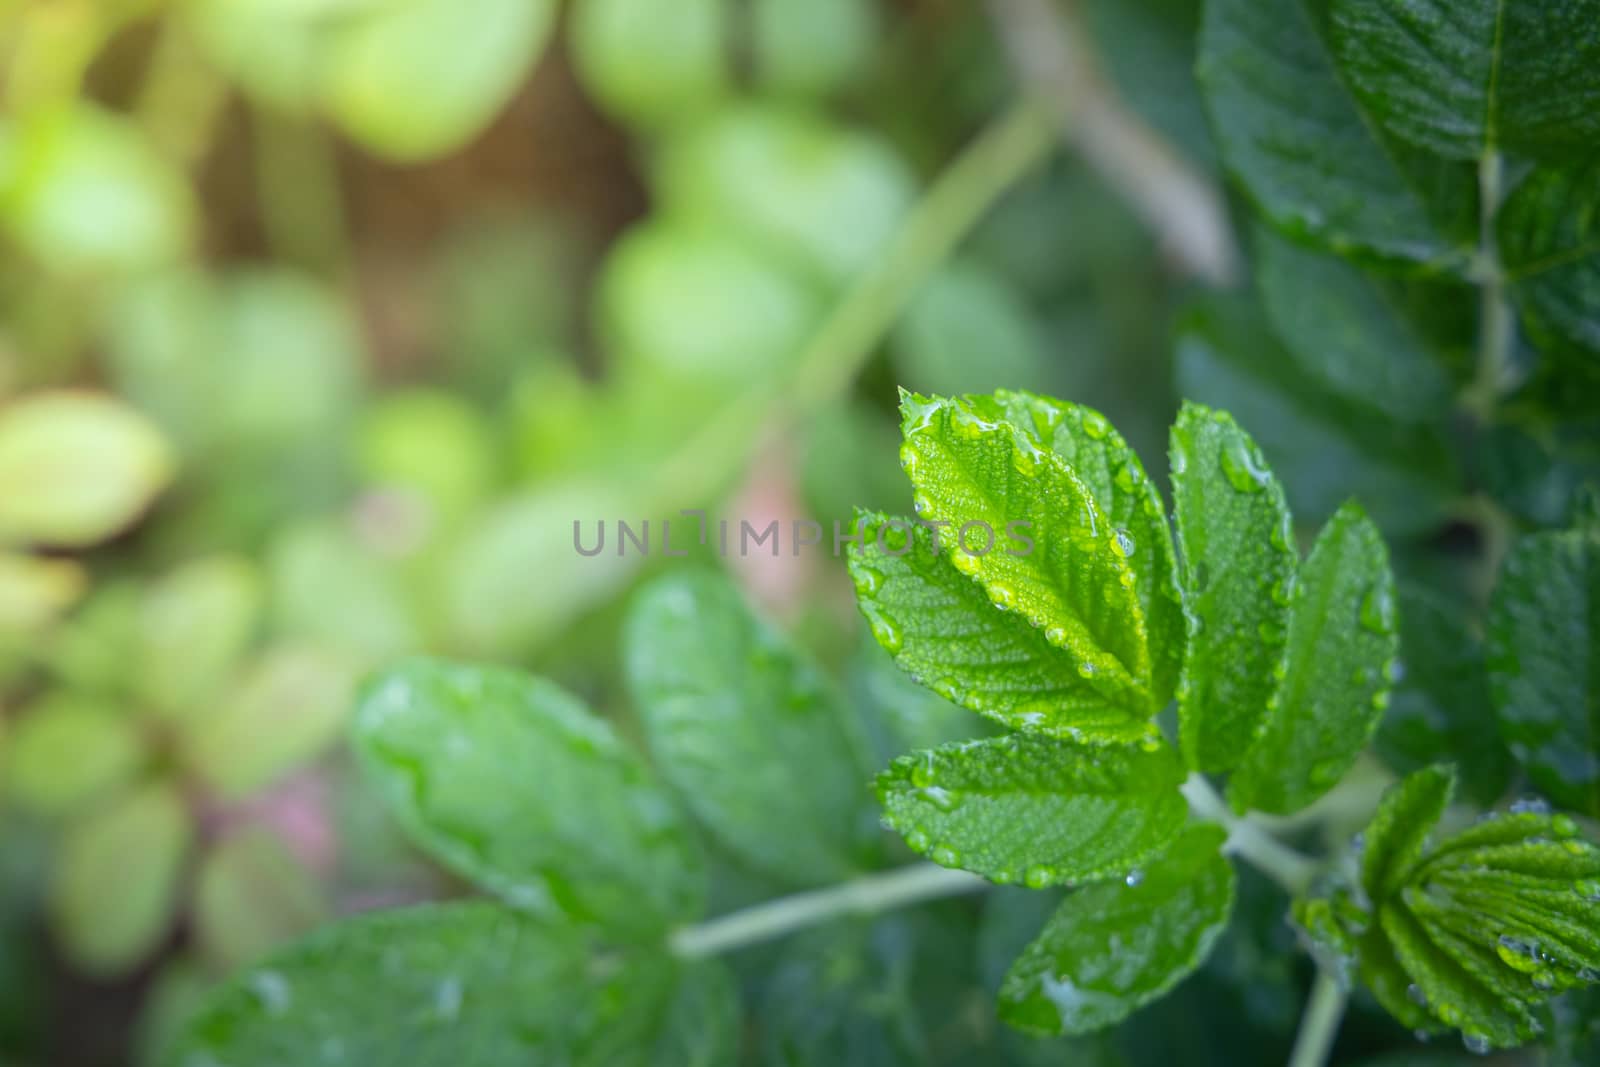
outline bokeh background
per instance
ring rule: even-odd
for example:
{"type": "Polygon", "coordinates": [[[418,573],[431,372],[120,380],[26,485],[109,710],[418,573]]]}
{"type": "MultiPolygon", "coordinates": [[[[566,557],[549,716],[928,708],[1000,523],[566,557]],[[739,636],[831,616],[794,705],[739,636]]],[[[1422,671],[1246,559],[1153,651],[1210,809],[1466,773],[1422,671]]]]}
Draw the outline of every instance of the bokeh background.
{"type": "MultiPolygon", "coordinates": [[[[1241,409],[1290,486],[1299,519],[1315,524],[1358,482],[1389,533],[1431,538],[1412,570],[1454,574],[1473,549],[1436,477],[1448,454],[1354,444],[1272,359],[1231,366],[1200,341],[1174,356],[1173,324],[1194,292],[1240,284],[1245,273],[1191,73],[1197,5],[1184,0],[324,0],[11,0],[0,17],[0,1064],[139,1063],[207,986],[262,951],[334,915],[459,892],[406,847],[350,769],[340,741],[352,686],[373,666],[416,651],[518,664],[548,673],[627,726],[617,673],[617,621],[631,585],[675,559],[576,555],[571,524],[665,519],[700,506],[717,519],[849,521],[855,505],[909,511],[897,457],[896,385],[940,393],[1030,388],[1099,407],[1159,472],[1179,391],[1241,409]]],[[[864,649],[844,569],[823,550],[794,556],[721,560],[764,611],[792,628],[888,721],[908,695],[864,649]]],[[[1246,1024],[1289,1032],[1299,999],[1246,944],[1216,966],[1248,972],[1250,994],[1217,995],[1246,1024]]],[[[1200,311],[1199,335],[1242,336],[1260,324],[1227,304],[1200,311]]],[[[1438,345],[1465,369],[1470,332],[1444,324],[1438,345]]],[[[890,1005],[904,975],[890,967],[869,980],[890,1005]]]]}

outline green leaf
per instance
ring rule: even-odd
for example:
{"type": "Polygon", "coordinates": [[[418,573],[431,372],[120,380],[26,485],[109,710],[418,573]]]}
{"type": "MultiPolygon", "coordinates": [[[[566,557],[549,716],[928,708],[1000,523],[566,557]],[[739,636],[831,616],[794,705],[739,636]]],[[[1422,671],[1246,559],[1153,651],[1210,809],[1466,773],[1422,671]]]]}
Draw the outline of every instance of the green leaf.
{"type": "Polygon", "coordinates": [[[1284,666],[1297,553],[1283,492],[1250,436],[1227,414],[1186,402],[1171,432],[1171,462],[1178,548],[1185,562],[1183,578],[1185,610],[1191,626],[1178,697],[1183,751],[1190,766],[1208,772],[1224,771],[1240,764],[1265,725],[1276,685],[1284,666]]]}
{"type": "MultiPolygon", "coordinates": [[[[1400,424],[1364,402],[1354,402],[1332,393],[1305,372],[1272,334],[1260,311],[1245,302],[1211,299],[1195,307],[1179,322],[1176,381],[1185,397],[1232,413],[1253,435],[1281,479],[1294,513],[1303,521],[1326,521],[1353,492],[1389,536],[1430,532],[1443,523],[1460,490],[1458,463],[1441,426],[1400,424]]],[[[1468,289],[1451,289],[1450,301],[1471,299],[1468,289]]]]}
{"type": "Polygon", "coordinates": [[[102,977],[122,975],[144,961],[166,936],[177,910],[179,881],[195,830],[180,792],[172,785],[148,785],[73,824],[60,845],[49,897],[50,918],[68,958],[81,970],[102,977]]]}
{"type": "Polygon", "coordinates": [[[0,543],[35,543],[72,548],[84,548],[110,537],[132,523],[170,483],[175,473],[174,455],[167,441],[144,416],[110,396],[81,392],[36,393],[0,408],[0,543]]]}
{"type": "Polygon", "coordinates": [[[380,6],[351,19],[331,41],[324,80],[325,103],[332,116],[353,138],[384,157],[400,161],[421,161],[449,154],[480,133],[502,109],[523,82],[553,27],[557,7],[552,0],[489,0],[464,6],[451,0],[410,0],[402,4],[380,6]]]}
{"type": "Polygon", "coordinates": [[[1401,5],[1383,0],[1331,0],[1332,37],[1340,68],[1368,112],[1400,138],[1442,155],[1469,160],[1502,147],[1521,152],[1588,147],[1600,133],[1600,2],[1579,0],[1553,5],[1486,0],[1422,0],[1401,5]]]}
{"type": "Polygon", "coordinates": [[[204,708],[182,720],[178,752],[186,768],[209,788],[226,797],[238,798],[265,787],[318,757],[334,743],[343,725],[356,678],[349,663],[308,644],[300,643],[273,646],[244,668],[230,692],[213,707],[204,708]]]}
{"type": "Polygon", "coordinates": [[[888,826],[904,836],[909,846],[944,866],[971,870],[999,884],[1024,883],[1031,888],[1085,882],[1127,873],[1162,850],[1179,833],[1189,809],[1179,790],[1183,771],[1172,750],[1163,743],[1150,750],[1132,746],[1092,746],[1027,734],[1013,734],[988,740],[956,743],[898,758],[878,779],[877,788],[888,826]]]}
{"type": "Polygon", "coordinates": [[[1473,244],[1473,179],[1469,171],[1404,148],[1380,133],[1372,114],[1351,94],[1336,70],[1322,26],[1320,4],[1307,0],[1264,4],[1251,0],[1208,0],[1199,41],[1198,71],[1225,166],[1270,223],[1287,235],[1337,252],[1436,269],[1464,264],[1473,244]]]}
{"type": "Polygon", "coordinates": [[[605,725],[554,683],[512,671],[415,658],[369,680],[357,704],[353,740],[362,765],[403,827],[421,847],[454,871],[523,908],[543,916],[560,915],[632,936],[650,936],[698,913],[703,893],[699,855],[670,797],[605,725]]]}
{"type": "Polygon", "coordinates": [[[134,666],[134,686],[144,707],[169,716],[193,712],[202,702],[214,700],[256,635],[262,611],[263,590],[260,573],[247,557],[219,555],[192,560],[146,587],[140,600],[138,625],[139,643],[138,661],[134,666]]]}
{"type": "Polygon", "coordinates": [[[225,973],[252,962],[280,944],[306,933],[323,920],[329,909],[322,890],[309,870],[301,864],[276,835],[256,827],[237,832],[207,851],[196,873],[192,920],[200,951],[209,963],[225,973]]]}
{"type": "Polygon", "coordinates": [[[1449,804],[1455,788],[1455,773],[1449,766],[1434,766],[1410,775],[1386,791],[1378,809],[1364,834],[1362,856],[1362,886],[1369,899],[1375,902],[1387,900],[1403,884],[1422,856],[1427,839],[1449,804]]]}
{"type": "Polygon", "coordinates": [[[819,0],[797,5],[788,0],[755,0],[749,15],[757,83],[765,93],[820,96],[848,86],[870,69],[881,40],[881,13],[872,0],[819,0]]]}
{"type": "Polygon", "coordinates": [[[274,624],[283,631],[299,635],[364,664],[384,663],[418,651],[425,644],[419,619],[395,561],[378,554],[346,522],[321,519],[289,526],[277,534],[267,552],[274,624]]]}
{"type": "Polygon", "coordinates": [[[6,124],[0,138],[0,221],[18,246],[51,270],[66,275],[132,272],[176,261],[189,249],[195,227],[195,198],[183,174],[156,147],[135,119],[83,103],[66,107],[34,109],[36,114],[6,124]]]}
{"type": "Polygon", "coordinates": [[[85,568],[76,561],[0,550],[0,639],[41,630],[57,622],[86,592],[90,580],[85,568]]]}
{"type": "Polygon", "coordinates": [[[1565,363],[1581,369],[1591,386],[1600,378],[1600,256],[1600,154],[1585,162],[1558,169],[1536,169],[1508,197],[1496,219],[1498,249],[1529,336],[1565,363]]]}
{"type": "Polygon", "coordinates": [[[646,127],[662,127],[682,122],[686,116],[704,112],[731,89],[727,45],[731,12],[722,0],[683,0],[668,7],[653,0],[581,0],[572,7],[570,48],[584,87],[606,112],[625,122],[646,127]]]}
{"type": "Polygon", "coordinates": [[[1290,610],[1287,667],[1264,732],[1228,783],[1228,798],[1236,810],[1289,814],[1308,806],[1342,778],[1365,747],[1386,708],[1399,649],[1395,586],[1382,536],[1357,504],[1347,504],[1324,528],[1295,578],[1290,610]]]}
{"type": "Polygon", "coordinates": [[[975,721],[968,711],[922,685],[897,666],[893,658],[868,635],[863,636],[849,666],[848,700],[861,710],[871,743],[872,762],[879,766],[908,751],[935,747],[948,742],[994,735],[1000,731],[986,721],[975,721]]]}
{"type": "Polygon", "coordinates": [[[581,928],[528,916],[481,900],[372,913],[329,926],[236,977],[210,997],[160,1062],[165,1067],[225,1063],[232,1067],[333,1067],[350,1063],[427,1067],[448,1062],[470,1062],[476,1067],[558,1063],[579,1067],[644,1067],[658,1062],[710,1067],[726,1062],[734,1046],[732,988],[718,964],[681,965],[659,952],[597,954],[581,928]]]}
{"type": "Polygon", "coordinates": [[[133,719],[116,708],[62,690],[45,697],[14,720],[5,758],[5,782],[8,794],[24,808],[50,817],[68,814],[132,779],[147,761],[146,743],[133,719]]]}
{"type": "Polygon", "coordinates": [[[1226,925],[1233,902],[1235,879],[1231,865],[1218,851],[1226,834],[1214,825],[1192,827],[1133,884],[1106,881],[1070,893],[1007,974],[1000,993],[1001,1019],[1028,1032],[1051,1035],[1087,1033],[1114,1024],[1163,994],[1199,966],[1226,925]]]}
{"type": "Polygon", "coordinates": [[[915,489],[914,503],[923,521],[948,523],[958,547],[948,557],[955,567],[979,583],[995,605],[1042,629],[1048,643],[1064,651],[1106,703],[1135,718],[1153,713],[1150,689],[1151,670],[1146,627],[1135,589],[1135,577],[1116,531],[1102,514],[1089,488],[1060,458],[1011,425],[985,419],[959,401],[902,394],[902,461],[915,489]]]}
{"type": "Polygon", "coordinates": [[[981,586],[954,567],[947,530],[940,538],[940,552],[934,552],[935,529],[879,515],[860,514],[856,524],[863,543],[851,546],[848,565],[859,603],[875,638],[903,670],[939,695],[1011,729],[1111,742],[1136,741],[1153,736],[1154,726],[1145,712],[1108,704],[1092,678],[1083,676],[1070,654],[1048,641],[1043,631],[1012,612],[997,610],[981,586]]]}
{"type": "Polygon", "coordinates": [[[1600,536],[1586,529],[1537,533],[1518,542],[1508,554],[1491,603],[1487,641],[1490,687],[1504,739],[1537,786],[1564,805],[1600,816],[1600,536]]]}
{"type": "Polygon", "coordinates": [[[662,578],[638,594],[625,625],[626,678],[655,762],[699,820],[736,855],[767,875],[796,884],[818,884],[846,877],[869,857],[871,817],[864,782],[865,738],[824,675],[777,631],[753,616],[730,581],[709,572],[684,572],[662,578]]]}
{"type": "Polygon", "coordinates": [[[1401,647],[1400,675],[1376,740],[1377,750],[1389,767],[1406,774],[1441,760],[1454,760],[1460,769],[1463,794],[1481,807],[1491,806],[1503,796],[1510,780],[1511,758],[1501,738],[1491,703],[1482,641],[1466,608],[1416,585],[1399,588],[1401,647]]]}
{"type": "Polygon", "coordinates": [[[1425,842],[1450,800],[1455,778],[1449,768],[1433,767],[1408,777],[1388,792],[1367,832],[1361,882],[1375,914],[1359,944],[1363,975],[1386,1008],[1407,1025],[1429,1031],[1445,1027],[1461,1029],[1469,1048],[1480,1051],[1523,1043],[1539,1032],[1532,1010],[1555,993],[1600,979],[1600,848],[1581,838],[1575,820],[1527,805],[1483,819],[1429,848],[1425,842]]]}
{"type": "Polygon", "coordinates": [[[807,110],[750,102],[725,107],[666,142],[654,170],[654,183],[663,210],[721,232],[733,233],[782,255],[786,265],[800,270],[807,279],[842,285],[869,265],[892,236],[916,197],[915,177],[890,143],[868,132],[839,126],[807,110]]]}
{"type": "MultiPolygon", "coordinates": [[[[1453,385],[1428,337],[1408,315],[1395,283],[1384,285],[1338,258],[1301,247],[1264,227],[1257,227],[1254,245],[1258,257],[1256,279],[1266,313],[1295,363],[1320,387],[1404,423],[1424,422],[1446,413],[1453,399],[1453,385]]],[[[1424,294],[1431,302],[1448,299],[1454,295],[1434,285],[1424,294]]]]}
{"type": "Polygon", "coordinates": [[[1131,448],[1103,415],[1086,407],[1019,392],[999,391],[992,398],[973,398],[969,400],[980,413],[1009,421],[1059,456],[1090,490],[1102,513],[1115,529],[1118,544],[1135,575],[1135,588],[1147,626],[1153,673],[1153,702],[1164,707],[1174,691],[1182,665],[1186,630],[1171,531],[1158,489],[1131,448]]]}

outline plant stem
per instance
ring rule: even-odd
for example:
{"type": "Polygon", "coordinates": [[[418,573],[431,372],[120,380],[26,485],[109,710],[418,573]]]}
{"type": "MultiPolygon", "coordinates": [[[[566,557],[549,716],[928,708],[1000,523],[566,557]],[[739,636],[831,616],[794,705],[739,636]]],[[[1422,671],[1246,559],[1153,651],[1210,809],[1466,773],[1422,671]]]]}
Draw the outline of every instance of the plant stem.
{"type": "Polygon", "coordinates": [[[874,914],[918,902],[982,891],[992,884],[974,874],[928,864],[919,864],[870,875],[834,886],[780,898],[676,931],[670,942],[673,953],[684,958],[702,958],[770,940],[838,916],[874,914]]]}
{"type": "Polygon", "coordinates": [[[1489,148],[1480,158],[1478,170],[1480,201],[1480,225],[1478,259],[1480,282],[1480,306],[1477,368],[1475,378],[1467,390],[1463,400],[1482,423],[1490,420],[1507,380],[1515,334],[1513,314],[1507,298],[1504,270],[1499,258],[1495,230],[1495,221],[1504,193],[1504,160],[1498,151],[1489,148]]]}
{"type": "Polygon", "coordinates": [[[1218,823],[1230,832],[1223,850],[1240,856],[1274,880],[1292,896],[1303,894],[1308,889],[1320,866],[1318,862],[1282,844],[1249,819],[1236,817],[1202,775],[1195,773],[1188,778],[1182,788],[1194,813],[1203,819],[1218,823]]]}
{"type": "Polygon", "coordinates": [[[1347,995],[1339,982],[1325,971],[1319,970],[1299,1028],[1288,1067],[1323,1067],[1331,1050],[1344,1010],[1347,995]]]}
{"type": "Polygon", "coordinates": [[[729,460],[748,456],[750,442],[770,420],[779,405],[800,416],[808,414],[841,393],[894,324],[918,288],[1011,187],[1049,154],[1054,141],[1047,118],[1029,101],[1015,105],[981,133],[934,183],[878,257],[825,319],[798,356],[791,379],[757,385],[728,404],[652,474],[647,498],[664,510],[696,503],[715,493],[729,474],[729,460]]]}

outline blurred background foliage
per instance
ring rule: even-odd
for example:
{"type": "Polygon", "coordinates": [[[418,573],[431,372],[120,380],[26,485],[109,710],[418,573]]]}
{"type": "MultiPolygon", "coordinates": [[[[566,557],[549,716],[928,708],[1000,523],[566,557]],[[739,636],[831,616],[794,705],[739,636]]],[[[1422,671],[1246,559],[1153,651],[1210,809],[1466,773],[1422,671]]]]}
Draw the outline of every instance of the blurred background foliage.
{"type": "MultiPolygon", "coordinates": [[[[1470,377],[1474,298],[1446,282],[1396,282],[1380,291],[1339,261],[1265,234],[1227,234],[1211,264],[1183,253],[1092,151],[1045,152],[863,342],[829,350],[841,313],[944,168],[1018,92],[993,6],[957,0],[12,0],[0,16],[0,1064],[136,1063],[215,978],[330,915],[456,891],[402,845],[339,751],[350,688],[369,667],[421,650],[531,665],[615,711],[618,606],[656,559],[575,556],[571,522],[661,520],[704,505],[717,517],[848,522],[854,505],[906,510],[895,454],[894,384],[939,393],[1034,388],[1101,408],[1156,468],[1179,394],[1231,408],[1261,441],[1311,529],[1354,488],[1396,541],[1423,647],[1383,736],[1398,769],[1471,742],[1483,797],[1503,791],[1510,759],[1477,719],[1485,697],[1450,661],[1473,636],[1443,640],[1463,593],[1486,592],[1485,540],[1563,519],[1574,488],[1600,468],[1593,392],[1541,393],[1464,446],[1453,398],[1470,377]],[[1352,303],[1368,309],[1366,331],[1345,326],[1352,303]],[[1232,295],[1192,299],[1219,281],[1232,295]]],[[[996,896],[981,924],[965,905],[819,931],[744,961],[756,1061],[787,1064],[1026,1063],[1281,1063],[1305,979],[1269,891],[1245,884],[1258,914],[1139,1032],[1064,1048],[998,1036],[985,990],[1025,923],[996,896]]],[[[1189,0],[1083,0],[1058,10],[1097,74],[1073,93],[1109,99],[1201,189],[1221,185],[1192,71],[1197,5],[1189,0]]],[[[786,555],[727,561],[748,591],[841,671],[883,756],[950,735],[951,715],[864,650],[841,566],[786,555]]],[[[783,889],[728,862],[714,892],[728,906],[783,889]]]]}

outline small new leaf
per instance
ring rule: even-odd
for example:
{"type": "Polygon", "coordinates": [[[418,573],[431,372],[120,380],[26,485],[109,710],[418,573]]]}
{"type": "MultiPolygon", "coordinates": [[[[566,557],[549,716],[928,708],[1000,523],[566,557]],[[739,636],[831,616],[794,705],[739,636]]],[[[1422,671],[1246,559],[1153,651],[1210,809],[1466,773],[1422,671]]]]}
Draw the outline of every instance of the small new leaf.
{"type": "Polygon", "coordinates": [[[365,770],[405,830],[419,846],[456,872],[516,905],[543,916],[559,915],[602,926],[612,934],[648,937],[698,913],[703,891],[699,854],[672,800],[605,724],[553,683],[517,672],[416,659],[380,674],[365,687],[355,714],[354,745],[365,770]]]}
{"type": "Polygon", "coordinates": [[[960,401],[903,394],[902,461],[915,490],[914,504],[924,521],[947,524],[958,545],[949,558],[956,568],[977,581],[997,608],[1013,612],[1043,631],[1047,642],[1065,651],[1106,702],[1137,716],[1153,714],[1145,620],[1135,590],[1135,578],[1116,531],[1099,508],[1089,487],[1057,456],[1008,423],[985,418],[960,401]],[[1024,531],[1028,548],[1007,539],[1014,529],[1024,531]]]}
{"type": "Polygon", "coordinates": [[[1228,796],[1235,809],[1290,814],[1309,805],[1343,777],[1366,745],[1387,704],[1392,671],[1398,651],[1394,583],[1382,537],[1357,504],[1344,506],[1322,531],[1297,576],[1291,608],[1287,668],[1264,733],[1229,782],[1228,796]]]}
{"type": "Polygon", "coordinates": [[[1531,1040],[1540,1030],[1533,1010],[1557,992],[1600,981],[1600,846],[1582,839],[1574,820],[1537,809],[1495,815],[1428,848],[1425,839],[1449,802],[1455,776],[1446,768],[1428,768],[1389,790],[1368,833],[1361,880],[1374,917],[1359,943],[1363,977],[1386,1008],[1405,1024],[1425,1030],[1458,1028],[1471,1048],[1508,1047],[1531,1040]]]}
{"type": "Polygon", "coordinates": [[[625,641],[627,679],[654,760],[694,814],[732,851],[769,876],[802,885],[842,879],[861,865],[872,822],[866,789],[865,741],[826,678],[778,632],[753,616],[730,581],[708,572],[688,572],[664,577],[641,591],[627,619],[625,641]]]}
{"type": "Polygon", "coordinates": [[[1001,884],[1020,882],[1034,888],[1083,882],[1129,872],[1163,849],[1180,832],[1189,811],[1179,790],[1182,774],[1178,760],[1166,744],[1148,751],[1136,746],[1089,746],[1037,735],[1015,734],[982,741],[960,742],[901,757],[877,779],[887,825],[903,835],[911,847],[942,865],[970,870],[1001,884]]]}
{"type": "Polygon", "coordinates": [[[1102,882],[1070,893],[1007,973],[1000,992],[1000,1017],[1017,1028],[1044,1035],[1084,1034],[1113,1024],[1169,990],[1201,964],[1229,920],[1236,882],[1231,864],[1218,852],[1226,835],[1218,826],[1198,825],[1185,832],[1168,851],[1147,867],[1141,880],[1102,882]]]}
{"type": "Polygon", "coordinates": [[[1291,596],[1297,560],[1284,493],[1251,438],[1229,415],[1186,403],[1171,433],[1171,460],[1178,542],[1185,564],[1183,578],[1185,605],[1191,628],[1179,693],[1180,735],[1189,765],[1206,772],[1226,771],[1239,764],[1263,728],[1285,659],[1291,596]]]}
{"type": "Polygon", "coordinates": [[[1154,727],[1146,711],[1108,703],[1092,677],[1084,677],[1069,653],[1047,641],[1045,633],[1015,613],[995,609],[982,587],[953,566],[949,553],[962,551],[930,527],[874,514],[858,514],[856,526],[862,541],[851,548],[848,566],[860,606],[875,638],[901,669],[937,693],[1010,729],[1115,742],[1133,742],[1150,736],[1154,727]]]}

